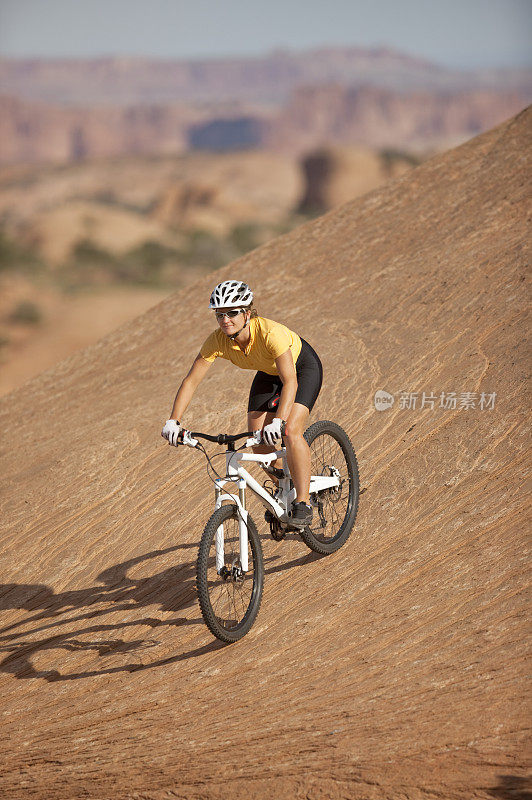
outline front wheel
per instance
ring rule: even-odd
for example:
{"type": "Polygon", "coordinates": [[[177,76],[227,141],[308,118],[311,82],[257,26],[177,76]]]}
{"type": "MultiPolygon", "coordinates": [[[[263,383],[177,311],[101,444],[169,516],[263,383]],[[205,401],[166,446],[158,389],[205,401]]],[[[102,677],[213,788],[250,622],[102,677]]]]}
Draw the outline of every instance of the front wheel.
{"type": "Polygon", "coordinates": [[[262,595],[264,572],[261,542],[255,524],[247,514],[248,538],[248,570],[244,573],[241,568],[239,527],[240,519],[238,507],[234,505],[224,505],[213,513],[204,530],[200,544],[197,565],[197,585],[199,604],[204,621],[212,634],[223,642],[231,643],[240,639],[250,630],[258,613],[262,595]],[[219,556],[218,565],[216,556],[217,540],[219,556]]]}
{"type": "Polygon", "coordinates": [[[316,422],[305,431],[304,435],[311,452],[311,475],[337,476],[339,480],[338,486],[311,494],[310,499],[314,509],[313,525],[301,531],[301,537],[310,549],[321,554],[329,554],[339,549],[347,540],[354,524],[358,508],[359,492],[359,479],[357,459],[351,442],[345,431],[336,423],[324,420],[316,422]]]}

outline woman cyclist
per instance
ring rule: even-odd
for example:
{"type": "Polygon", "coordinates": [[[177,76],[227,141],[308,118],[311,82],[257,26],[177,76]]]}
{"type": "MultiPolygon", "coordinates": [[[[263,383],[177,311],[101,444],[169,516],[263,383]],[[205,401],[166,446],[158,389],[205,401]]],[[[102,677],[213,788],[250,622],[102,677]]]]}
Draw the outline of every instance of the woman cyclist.
{"type": "Polygon", "coordinates": [[[227,359],[240,368],[257,370],[250,390],[248,406],[248,431],[262,431],[263,444],[252,447],[255,453],[273,452],[284,435],[289,466],[297,497],[293,507],[291,522],[295,527],[304,528],[312,523],[312,508],[309,503],[310,469],[310,451],[303,434],[322,383],[322,366],[318,355],[306,341],[282,324],[260,317],[253,307],[253,294],[248,285],[240,281],[228,280],[217,285],[211,295],[209,308],[214,310],[218,328],[207,338],[178,390],[170,418],[163,427],[162,434],[172,445],[178,445],[182,419],[196,389],[217,357],[227,359]]]}

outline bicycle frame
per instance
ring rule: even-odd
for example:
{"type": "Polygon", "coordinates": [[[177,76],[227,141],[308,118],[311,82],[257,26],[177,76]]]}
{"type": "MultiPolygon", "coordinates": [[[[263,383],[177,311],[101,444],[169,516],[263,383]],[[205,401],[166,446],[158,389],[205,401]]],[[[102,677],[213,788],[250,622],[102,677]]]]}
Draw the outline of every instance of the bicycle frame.
{"type": "MultiPolygon", "coordinates": [[[[266,508],[270,510],[277,519],[285,524],[289,524],[289,512],[296,497],[296,489],[290,487],[290,477],[285,446],[280,451],[264,454],[252,454],[228,450],[226,454],[226,477],[215,480],[215,509],[220,508],[225,499],[237,505],[239,513],[239,534],[240,566],[244,573],[248,571],[248,548],[247,515],[245,496],[245,487],[249,487],[266,508]],[[282,459],[285,477],[279,479],[279,494],[277,500],[247,472],[240,462],[254,462],[267,466],[279,458],[282,459]],[[238,483],[238,496],[223,491],[227,483],[238,483]]],[[[338,486],[340,481],[337,475],[329,476],[311,476],[310,487],[311,494],[338,486]]],[[[216,536],[216,566],[218,573],[224,565],[223,526],[219,527],[216,536]]],[[[254,440],[247,440],[246,446],[258,443],[254,440]]]]}

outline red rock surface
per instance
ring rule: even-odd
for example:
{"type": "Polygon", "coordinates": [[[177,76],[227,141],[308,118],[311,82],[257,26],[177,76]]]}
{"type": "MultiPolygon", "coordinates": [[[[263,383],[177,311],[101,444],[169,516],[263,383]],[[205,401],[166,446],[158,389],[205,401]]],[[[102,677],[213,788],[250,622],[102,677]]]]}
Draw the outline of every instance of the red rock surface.
{"type": "MultiPolygon", "coordinates": [[[[0,400],[2,479],[2,726],[0,787],[4,798],[143,798],[413,798],[503,798],[528,796],[525,618],[528,513],[525,454],[528,441],[525,337],[526,199],[531,112],[527,111],[483,136],[430,161],[396,181],[282,237],[172,297],[131,323],[0,400]],[[363,487],[357,525],[348,543],[336,555],[316,559],[297,538],[277,544],[269,539],[255,504],[249,504],[263,535],[267,571],[262,609],[251,633],[235,646],[221,647],[202,624],[194,592],[194,564],[201,531],[213,504],[202,456],[168,447],[158,435],[179,380],[213,323],[204,307],[213,281],[232,276],[246,277],[256,290],[259,311],[296,329],[317,347],[325,365],[325,384],[312,418],[333,418],[347,429],[358,453],[363,487]],[[380,388],[393,392],[496,392],[495,409],[373,409],[373,394],[380,388]]],[[[241,430],[250,375],[218,362],[198,392],[185,419],[194,429],[241,430]]]]}

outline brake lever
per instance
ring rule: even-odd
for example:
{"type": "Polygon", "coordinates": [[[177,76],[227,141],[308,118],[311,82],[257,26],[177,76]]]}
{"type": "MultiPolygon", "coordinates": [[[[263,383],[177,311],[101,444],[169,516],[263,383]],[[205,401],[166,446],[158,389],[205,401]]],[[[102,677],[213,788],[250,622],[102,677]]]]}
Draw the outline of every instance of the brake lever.
{"type": "Polygon", "coordinates": [[[194,448],[198,446],[199,442],[192,436],[190,431],[182,428],[181,439],[181,443],[194,448]]]}
{"type": "Polygon", "coordinates": [[[262,439],[262,431],[258,430],[254,432],[252,437],[246,440],[245,448],[252,447],[260,444],[262,439]]]}

